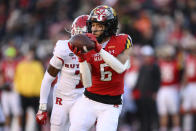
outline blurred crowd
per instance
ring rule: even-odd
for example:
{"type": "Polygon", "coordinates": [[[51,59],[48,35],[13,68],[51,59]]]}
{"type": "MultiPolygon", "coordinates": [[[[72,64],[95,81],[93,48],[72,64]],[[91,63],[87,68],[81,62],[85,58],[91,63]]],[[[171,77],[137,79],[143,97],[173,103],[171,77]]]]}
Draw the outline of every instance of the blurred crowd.
{"type": "MultiPolygon", "coordinates": [[[[186,98],[185,89],[190,84],[196,88],[196,78],[191,79],[187,75],[196,76],[196,0],[0,0],[0,76],[1,98],[1,106],[10,105],[7,107],[2,107],[5,115],[5,120],[0,120],[0,126],[4,123],[9,129],[10,121],[10,113],[18,119],[19,125],[24,128],[25,119],[24,115],[28,106],[30,106],[37,111],[39,99],[39,90],[44,72],[49,59],[52,54],[56,41],[60,39],[68,39],[70,36],[71,24],[74,18],[82,14],[89,14],[92,9],[98,5],[103,4],[109,5],[116,9],[119,19],[119,33],[125,33],[131,36],[134,44],[133,51],[131,58],[131,66],[125,78],[125,84],[124,107],[120,118],[119,131],[151,131],[155,130],[166,131],[171,127],[175,131],[179,131],[184,128],[187,131],[192,131],[196,130],[193,123],[194,114],[196,110],[196,105],[193,106],[195,110],[190,106],[185,103],[183,109],[184,98],[186,98]],[[162,105],[163,101],[174,101],[173,103],[176,107],[169,103],[172,111],[167,111],[167,108],[162,105]],[[166,88],[176,89],[171,91],[176,98],[170,97],[169,93],[164,94],[166,88]],[[8,96],[5,102],[2,98],[8,96]],[[14,94],[12,99],[8,95],[14,94]],[[176,71],[170,71],[171,68],[176,71]],[[166,97],[171,100],[165,100],[166,97]],[[22,104],[16,104],[17,102],[22,104]]],[[[196,89],[190,91],[196,94],[196,89]]]]}

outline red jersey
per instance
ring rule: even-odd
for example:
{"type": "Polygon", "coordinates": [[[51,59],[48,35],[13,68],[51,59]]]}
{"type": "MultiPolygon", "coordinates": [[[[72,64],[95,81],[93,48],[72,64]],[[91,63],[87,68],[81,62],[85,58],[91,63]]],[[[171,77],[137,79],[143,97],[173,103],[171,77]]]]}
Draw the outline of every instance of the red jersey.
{"type": "Polygon", "coordinates": [[[187,81],[190,82],[196,82],[196,57],[189,55],[186,59],[186,67],[187,81]]]}
{"type": "Polygon", "coordinates": [[[17,64],[18,64],[18,61],[16,60],[9,61],[5,60],[3,62],[2,60],[1,66],[1,70],[3,77],[4,83],[12,83],[14,79],[14,76],[17,64]]]}
{"type": "Polygon", "coordinates": [[[160,68],[161,72],[161,85],[163,86],[167,86],[174,85],[178,84],[179,80],[179,71],[178,64],[176,60],[170,61],[161,60],[159,63],[160,68]]]}
{"type": "MultiPolygon", "coordinates": [[[[123,87],[124,89],[124,76],[125,72],[124,71],[121,75],[116,72],[105,63],[99,54],[94,51],[90,51],[92,52],[89,52],[87,58],[87,62],[91,64],[92,70],[92,86],[86,89],[88,91],[95,94],[104,95],[115,96],[123,94],[124,92],[123,87]]],[[[131,39],[128,35],[124,34],[122,35],[112,36],[108,42],[104,49],[111,54],[116,57],[120,54],[126,49],[131,47],[132,45],[131,39]]]]}

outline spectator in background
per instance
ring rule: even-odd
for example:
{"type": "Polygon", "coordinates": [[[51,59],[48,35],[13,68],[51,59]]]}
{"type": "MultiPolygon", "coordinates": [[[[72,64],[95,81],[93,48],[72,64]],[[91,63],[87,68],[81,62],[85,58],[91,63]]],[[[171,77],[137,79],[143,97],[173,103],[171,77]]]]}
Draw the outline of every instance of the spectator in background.
{"type": "MultiPolygon", "coordinates": [[[[4,59],[1,63],[0,68],[1,76],[0,76],[3,82],[0,86],[2,91],[2,97],[1,99],[3,111],[5,115],[6,119],[5,127],[4,131],[9,131],[10,129],[11,123],[13,119],[11,119],[11,115],[15,116],[13,118],[16,118],[18,123],[18,127],[20,127],[20,122],[21,112],[20,105],[20,101],[18,93],[15,92],[14,87],[14,82],[13,84],[16,67],[19,61],[16,58],[16,49],[13,47],[11,46],[6,48],[4,52],[4,59]]],[[[16,128],[15,130],[17,130],[16,128]]]]}
{"type": "Polygon", "coordinates": [[[172,125],[172,131],[180,131],[180,125],[179,106],[179,101],[180,103],[179,94],[180,74],[181,70],[183,70],[179,67],[181,67],[175,56],[176,56],[176,52],[174,47],[170,45],[163,45],[165,46],[160,46],[158,50],[159,61],[158,61],[161,72],[161,86],[158,92],[157,97],[157,103],[158,111],[160,118],[160,131],[167,131],[168,129],[169,115],[171,115],[172,125]]]}
{"type": "Polygon", "coordinates": [[[165,42],[166,44],[172,31],[173,27],[172,19],[169,17],[165,15],[166,16],[159,15],[155,15],[157,16],[153,19],[155,20],[153,21],[156,26],[156,32],[153,37],[155,45],[156,46],[160,46],[165,44],[165,42]]]}
{"type": "Polygon", "coordinates": [[[190,19],[190,27],[193,27],[191,28],[190,29],[191,33],[195,36],[196,36],[196,11],[195,11],[191,12],[190,16],[191,14],[190,19]]]}
{"type": "Polygon", "coordinates": [[[133,24],[134,27],[136,31],[140,37],[140,39],[138,39],[138,43],[142,44],[140,45],[145,45],[147,43],[149,45],[154,46],[153,43],[152,35],[153,37],[152,23],[150,19],[149,13],[145,10],[141,10],[138,14],[138,18],[136,20],[133,24]]]}
{"type": "Polygon", "coordinates": [[[155,123],[156,120],[157,122],[157,115],[156,104],[155,99],[156,101],[156,95],[160,85],[160,70],[158,66],[155,61],[154,56],[154,51],[152,47],[148,46],[143,46],[141,49],[141,53],[143,58],[143,62],[141,65],[139,72],[138,77],[135,88],[133,92],[133,95],[136,100],[137,110],[138,108],[139,117],[141,124],[141,131],[152,131],[155,123]]]}
{"type": "MultiPolygon", "coordinates": [[[[26,121],[26,117],[27,109],[28,107],[32,107],[36,113],[37,109],[38,111],[39,101],[39,97],[41,84],[43,77],[43,67],[41,62],[37,60],[35,60],[35,48],[30,48],[28,52],[25,54],[24,58],[18,65],[16,69],[15,77],[14,82],[16,90],[19,93],[21,101],[22,110],[22,131],[25,131],[26,121]]],[[[40,126],[39,129],[40,131],[40,126]]]]}

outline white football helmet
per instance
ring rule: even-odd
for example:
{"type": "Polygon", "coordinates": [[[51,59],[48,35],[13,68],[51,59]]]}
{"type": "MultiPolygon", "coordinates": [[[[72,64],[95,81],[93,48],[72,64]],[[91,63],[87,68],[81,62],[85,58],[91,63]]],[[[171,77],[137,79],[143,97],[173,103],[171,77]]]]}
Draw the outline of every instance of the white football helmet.
{"type": "Polygon", "coordinates": [[[80,15],[82,16],[78,16],[77,19],[76,17],[72,24],[71,31],[71,36],[78,34],[85,33],[87,32],[87,28],[86,23],[89,17],[89,15],[80,15]]]}

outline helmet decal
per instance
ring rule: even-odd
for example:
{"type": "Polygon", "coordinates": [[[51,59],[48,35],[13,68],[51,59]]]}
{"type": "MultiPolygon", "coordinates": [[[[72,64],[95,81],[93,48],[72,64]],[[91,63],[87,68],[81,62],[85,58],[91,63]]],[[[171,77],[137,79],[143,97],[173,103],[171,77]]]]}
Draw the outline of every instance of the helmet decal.
{"type": "Polygon", "coordinates": [[[110,7],[106,6],[100,6],[96,8],[92,11],[90,18],[91,17],[90,19],[94,21],[103,22],[110,19],[114,19],[115,16],[116,18],[116,13],[114,9],[110,7]]]}
{"type": "Polygon", "coordinates": [[[98,22],[99,21],[104,21],[108,18],[105,17],[109,15],[109,12],[106,8],[102,7],[100,8],[99,8],[94,11],[94,16],[93,14],[92,18],[96,18],[98,22]]]}

